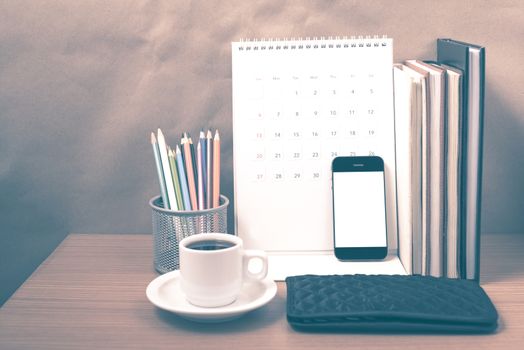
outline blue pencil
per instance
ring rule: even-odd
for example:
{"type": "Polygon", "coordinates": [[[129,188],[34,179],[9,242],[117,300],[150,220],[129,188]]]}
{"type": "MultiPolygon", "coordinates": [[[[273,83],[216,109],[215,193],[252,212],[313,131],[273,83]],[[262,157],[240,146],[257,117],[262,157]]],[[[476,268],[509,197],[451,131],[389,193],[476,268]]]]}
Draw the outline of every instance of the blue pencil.
{"type": "Polygon", "coordinates": [[[188,184],[184,168],[185,169],[180,149],[178,145],[176,145],[176,152],[177,169],[179,173],[179,177],[182,194],[182,198],[184,203],[184,207],[186,210],[190,210],[191,206],[191,204],[189,194],[188,184]]]}
{"type": "Polygon", "coordinates": [[[163,204],[165,209],[169,209],[169,204],[167,194],[166,186],[161,163],[160,159],[159,148],[154,132],[151,132],[151,143],[153,148],[158,178],[160,187],[160,191],[162,199],[163,204]]]}

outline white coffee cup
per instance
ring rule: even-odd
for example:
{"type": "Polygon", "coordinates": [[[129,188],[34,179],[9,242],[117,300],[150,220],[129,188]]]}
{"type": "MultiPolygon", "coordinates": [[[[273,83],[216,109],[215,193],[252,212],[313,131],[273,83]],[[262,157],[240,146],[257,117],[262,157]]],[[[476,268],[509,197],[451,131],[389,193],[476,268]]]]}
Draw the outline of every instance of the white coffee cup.
{"type": "Polygon", "coordinates": [[[181,287],[188,301],[192,304],[203,307],[217,307],[227,305],[235,301],[241,290],[244,279],[261,280],[267,276],[268,262],[266,252],[257,250],[244,250],[242,239],[233,235],[221,233],[206,233],[188,236],[179,243],[181,287]],[[260,271],[254,273],[249,270],[249,262],[253,259],[258,259],[262,262],[260,271]]]}

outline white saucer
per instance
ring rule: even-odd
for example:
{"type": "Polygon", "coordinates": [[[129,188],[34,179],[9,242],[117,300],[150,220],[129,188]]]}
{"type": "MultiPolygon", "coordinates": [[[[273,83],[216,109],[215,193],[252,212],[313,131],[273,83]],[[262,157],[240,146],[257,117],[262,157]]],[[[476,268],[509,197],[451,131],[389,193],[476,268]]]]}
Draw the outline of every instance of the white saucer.
{"type": "Polygon", "coordinates": [[[243,285],[237,300],[231,304],[225,306],[209,308],[195,306],[187,301],[180,287],[180,275],[178,269],[160,276],[150,282],[146,290],[147,297],[151,303],[160,308],[174,313],[184,318],[200,322],[221,322],[230,320],[239,317],[248,312],[256,309],[266,304],[273,299],[277,291],[277,284],[271,279],[267,278],[261,281],[246,281],[243,285]]]}

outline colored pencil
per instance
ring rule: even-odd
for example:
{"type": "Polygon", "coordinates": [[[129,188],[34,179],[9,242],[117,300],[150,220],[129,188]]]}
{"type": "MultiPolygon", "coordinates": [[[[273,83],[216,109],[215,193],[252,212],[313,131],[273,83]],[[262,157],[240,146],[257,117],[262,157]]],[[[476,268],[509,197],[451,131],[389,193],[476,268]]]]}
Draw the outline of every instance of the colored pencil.
{"type": "Polygon", "coordinates": [[[206,156],[207,148],[205,135],[202,129],[200,132],[199,139],[199,143],[201,143],[202,155],[201,160],[202,158],[202,171],[203,193],[204,209],[208,209],[207,202],[207,164],[207,154],[206,156]]]}
{"type": "Polygon", "coordinates": [[[206,192],[207,190],[206,199],[206,205],[208,209],[212,208],[212,198],[213,194],[212,190],[213,186],[212,184],[213,180],[212,176],[213,162],[212,163],[213,157],[213,143],[212,134],[210,130],[208,130],[206,140],[206,169],[207,185],[206,192]]]}
{"type": "Polygon", "coordinates": [[[160,187],[160,191],[164,208],[169,209],[169,204],[168,202],[166,186],[164,177],[160,157],[158,144],[154,132],[151,132],[151,143],[153,148],[158,178],[159,183],[160,187]]]}
{"type": "Polygon", "coordinates": [[[176,145],[175,155],[177,164],[177,168],[179,176],[180,185],[182,194],[182,198],[184,205],[184,210],[191,210],[191,205],[188,186],[187,179],[186,174],[185,176],[184,162],[182,154],[179,145],[176,145]]]}
{"type": "Polygon", "coordinates": [[[189,190],[189,194],[191,203],[191,210],[197,210],[198,208],[196,189],[194,174],[194,167],[193,167],[191,151],[189,141],[187,138],[183,138],[182,141],[184,156],[185,165],[185,169],[187,180],[189,190]]]}
{"type": "Polygon", "coordinates": [[[216,130],[214,139],[213,144],[213,207],[215,208],[219,206],[220,186],[220,139],[219,135],[218,130],[216,130]]]}
{"type": "Polygon", "coordinates": [[[163,134],[160,128],[158,128],[158,143],[161,162],[165,181],[167,193],[168,201],[168,208],[174,210],[178,210],[175,193],[173,179],[171,173],[167,151],[165,139],[163,134]]]}
{"type": "Polygon", "coordinates": [[[168,146],[168,156],[169,158],[171,171],[174,183],[176,199],[177,203],[178,210],[184,210],[184,205],[182,197],[181,189],[180,184],[178,172],[176,163],[175,154],[172,149],[168,146]]]}
{"type": "Polygon", "coordinates": [[[195,189],[197,185],[197,170],[196,153],[194,144],[193,144],[191,136],[190,136],[188,132],[188,136],[187,138],[190,146],[191,156],[193,168],[193,172],[195,183],[195,189]]]}
{"type": "Polygon", "coordinates": [[[204,198],[203,177],[202,146],[202,142],[199,140],[197,147],[196,157],[197,165],[197,180],[198,188],[197,186],[198,194],[197,192],[198,198],[198,209],[201,210],[205,209],[204,206],[204,198]]]}

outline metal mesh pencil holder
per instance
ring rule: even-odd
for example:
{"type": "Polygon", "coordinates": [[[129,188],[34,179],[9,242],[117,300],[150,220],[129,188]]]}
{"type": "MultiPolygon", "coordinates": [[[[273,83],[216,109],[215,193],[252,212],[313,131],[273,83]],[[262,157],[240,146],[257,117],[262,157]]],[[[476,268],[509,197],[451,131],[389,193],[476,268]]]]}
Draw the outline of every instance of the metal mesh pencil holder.
{"type": "Polygon", "coordinates": [[[152,209],[152,217],[154,244],[154,267],[158,272],[163,273],[179,269],[179,242],[185,237],[201,233],[227,233],[227,209],[229,202],[227,197],[220,195],[219,206],[215,208],[195,211],[174,211],[163,208],[161,196],[153,197],[149,203],[152,209]]]}

